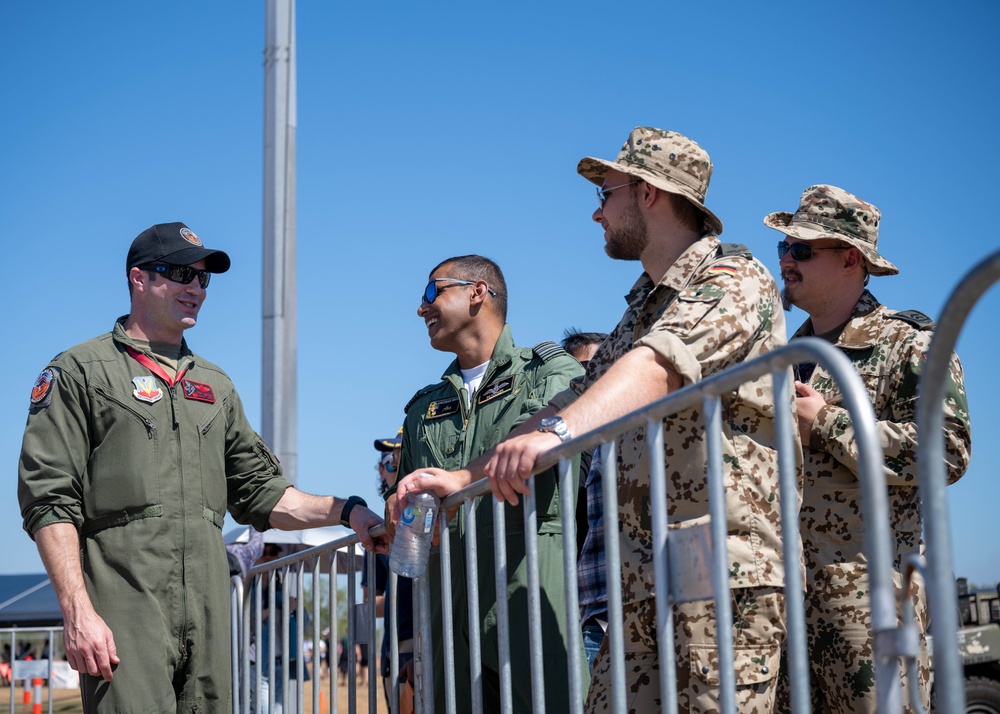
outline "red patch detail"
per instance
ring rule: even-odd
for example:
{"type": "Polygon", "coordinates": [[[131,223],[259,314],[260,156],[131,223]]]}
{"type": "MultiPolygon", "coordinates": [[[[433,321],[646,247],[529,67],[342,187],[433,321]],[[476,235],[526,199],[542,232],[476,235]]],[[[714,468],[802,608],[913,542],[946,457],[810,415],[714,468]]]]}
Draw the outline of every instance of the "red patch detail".
{"type": "Polygon", "coordinates": [[[208,403],[215,403],[216,399],[213,391],[210,385],[189,380],[182,380],[181,384],[182,386],[185,398],[208,403]]]}

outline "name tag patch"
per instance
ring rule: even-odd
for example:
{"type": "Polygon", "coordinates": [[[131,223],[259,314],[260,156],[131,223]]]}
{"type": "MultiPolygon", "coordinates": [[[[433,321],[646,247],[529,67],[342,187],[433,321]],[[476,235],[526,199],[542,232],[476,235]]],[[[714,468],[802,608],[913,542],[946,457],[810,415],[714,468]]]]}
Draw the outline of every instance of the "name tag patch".
{"type": "Polygon", "coordinates": [[[139,400],[151,404],[155,403],[163,397],[163,392],[157,385],[156,378],[150,375],[132,377],[132,381],[135,386],[133,396],[139,400]]]}
{"type": "Polygon", "coordinates": [[[425,418],[432,419],[449,416],[458,412],[460,408],[459,397],[456,396],[448,398],[434,401],[429,404],[425,418]]]}
{"type": "Polygon", "coordinates": [[[503,396],[511,391],[516,377],[512,375],[493,382],[486,387],[480,389],[477,393],[477,404],[480,406],[503,396]]]}
{"type": "Polygon", "coordinates": [[[214,393],[210,385],[189,380],[183,380],[181,382],[185,398],[192,400],[199,401],[211,404],[217,402],[214,393]]]}

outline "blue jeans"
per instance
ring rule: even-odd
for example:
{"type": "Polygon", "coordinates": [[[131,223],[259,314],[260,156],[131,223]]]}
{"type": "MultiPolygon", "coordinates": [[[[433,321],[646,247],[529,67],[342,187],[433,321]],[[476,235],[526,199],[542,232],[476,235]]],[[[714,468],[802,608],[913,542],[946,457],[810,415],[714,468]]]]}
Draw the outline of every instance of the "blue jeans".
{"type": "Polygon", "coordinates": [[[592,618],[582,625],[582,635],[583,645],[588,662],[588,666],[592,671],[595,660],[605,636],[605,631],[603,626],[598,622],[592,618]]]}

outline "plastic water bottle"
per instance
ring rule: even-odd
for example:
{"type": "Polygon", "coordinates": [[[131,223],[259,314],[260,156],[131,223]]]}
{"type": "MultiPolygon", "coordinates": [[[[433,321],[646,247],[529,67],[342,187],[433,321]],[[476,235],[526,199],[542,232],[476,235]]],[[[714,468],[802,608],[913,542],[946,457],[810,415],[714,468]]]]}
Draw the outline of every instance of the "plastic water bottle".
{"type": "Polygon", "coordinates": [[[407,502],[400,518],[390,552],[389,568],[399,576],[414,578],[422,576],[427,568],[430,548],[432,543],[434,522],[440,506],[440,500],[434,492],[428,491],[420,493],[406,495],[407,502]]]}

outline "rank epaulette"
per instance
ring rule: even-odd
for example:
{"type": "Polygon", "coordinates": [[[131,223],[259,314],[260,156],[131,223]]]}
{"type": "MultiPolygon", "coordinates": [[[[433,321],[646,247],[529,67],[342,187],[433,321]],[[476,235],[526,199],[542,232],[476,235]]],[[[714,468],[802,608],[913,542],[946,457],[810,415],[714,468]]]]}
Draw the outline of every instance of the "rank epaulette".
{"type": "Polygon", "coordinates": [[[743,244],[725,243],[720,243],[717,254],[718,258],[741,256],[750,259],[754,258],[749,248],[743,244]]]}
{"type": "Polygon", "coordinates": [[[546,340],[536,344],[531,351],[545,362],[559,355],[568,355],[561,346],[554,342],[546,340]]]}
{"type": "Polygon", "coordinates": [[[908,323],[920,330],[934,329],[935,322],[927,315],[917,310],[907,310],[905,311],[896,312],[886,315],[891,319],[898,319],[908,323]]]}
{"type": "Polygon", "coordinates": [[[408,401],[404,407],[404,414],[408,413],[409,408],[417,399],[438,387],[441,383],[439,383],[426,386],[416,392],[412,398],[408,401]]]}

